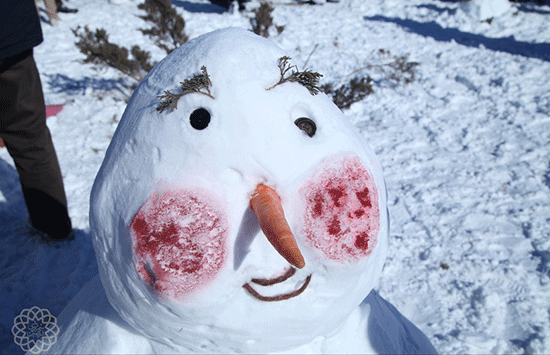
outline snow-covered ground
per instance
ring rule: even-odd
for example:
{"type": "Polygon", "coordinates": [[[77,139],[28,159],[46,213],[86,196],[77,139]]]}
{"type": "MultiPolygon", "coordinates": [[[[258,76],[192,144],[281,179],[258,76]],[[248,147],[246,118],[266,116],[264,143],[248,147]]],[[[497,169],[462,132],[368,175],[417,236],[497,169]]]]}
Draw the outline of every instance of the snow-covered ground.
{"type": "MultiPolygon", "coordinates": [[[[388,187],[391,224],[390,250],[378,291],[426,334],[440,353],[550,353],[550,79],[550,5],[515,4],[490,21],[481,21],[472,4],[448,0],[348,0],[320,5],[293,5],[291,0],[274,1],[274,24],[286,26],[279,36],[275,30],[270,38],[289,53],[294,62],[324,74],[323,82],[347,81],[350,73],[377,59],[375,52],[383,48],[398,56],[410,53],[410,60],[418,63],[414,83],[396,85],[374,72],[362,72],[375,77],[374,93],[344,112],[347,117],[362,131],[382,162],[388,187]]],[[[26,230],[27,213],[12,160],[5,149],[0,149],[0,264],[1,330],[0,347],[7,353],[21,352],[10,333],[14,318],[24,309],[39,306],[57,316],[82,285],[98,273],[88,224],[89,192],[110,140],[125,107],[123,77],[114,70],[81,64],[84,57],[77,49],[72,29],[81,26],[106,29],[111,41],[129,48],[134,44],[150,51],[157,62],[166,54],[138,30],[150,26],[139,18],[138,0],[112,4],[104,0],[66,0],[65,5],[79,9],[78,14],[61,14],[60,26],[50,27],[42,10],[45,42],[34,50],[48,104],[66,103],[64,110],[48,120],[62,168],[72,221],[78,235],[74,241],[55,246],[44,244],[29,236],[26,230]]],[[[226,12],[204,0],[172,0],[186,22],[186,33],[192,38],[213,30],[230,26],[250,28],[250,12],[226,12]]],[[[248,4],[249,10],[259,4],[254,1],[248,4]]]]}

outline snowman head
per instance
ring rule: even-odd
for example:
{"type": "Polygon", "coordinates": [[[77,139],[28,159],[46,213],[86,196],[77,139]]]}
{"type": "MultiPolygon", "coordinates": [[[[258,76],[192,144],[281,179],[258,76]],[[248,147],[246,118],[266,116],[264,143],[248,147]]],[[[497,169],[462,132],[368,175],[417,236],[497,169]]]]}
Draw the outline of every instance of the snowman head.
{"type": "Polygon", "coordinates": [[[136,90],[118,127],[92,190],[90,218],[101,278],[111,303],[121,316],[139,331],[163,343],[189,351],[232,352],[270,352],[294,347],[335,331],[375,286],[382,268],[387,248],[387,221],[385,188],[380,167],[373,152],[328,98],[315,90],[316,74],[293,69],[281,49],[268,40],[244,30],[231,28],[206,34],[183,45],[155,67],[136,90]],[[311,77],[293,80],[304,72],[311,77]]]}

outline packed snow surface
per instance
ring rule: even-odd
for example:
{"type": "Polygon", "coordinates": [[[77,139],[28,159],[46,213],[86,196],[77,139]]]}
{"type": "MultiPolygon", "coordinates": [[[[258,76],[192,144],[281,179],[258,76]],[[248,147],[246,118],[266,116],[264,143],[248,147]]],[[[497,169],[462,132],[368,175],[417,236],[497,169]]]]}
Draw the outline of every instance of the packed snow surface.
{"type": "MultiPolygon", "coordinates": [[[[290,1],[274,1],[274,24],[286,26],[280,35],[273,29],[270,39],[292,57],[293,62],[324,74],[322,82],[347,82],[350,74],[378,60],[377,51],[384,49],[419,63],[413,83],[397,85],[375,70],[361,70],[357,73],[374,77],[374,93],[343,113],[361,131],[381,161],[387,186],[390,221],[389,252],[377,291],[426,334],[440,353],[550,353],[550,226],[550,46],[549,5],[515,4],[504,11],[502,6],[496,6],[494,16],[480,20],[480,13],[455,1],[342,0],[338,3],[296,6],[290,1]]],[[[76,240],[55,246],[42,243],[26,232],[27,214],[13,163],[5,149],[0,150],[0,236],[2,240],[1,317],[2,332],[1,347],[6,353],[21,353],[11,334],[14,319],[24,309],[39,306],[56,316],[98,271],[91,238],[88,216],[91,187],[126,104],[127,82],[117,71],[83,64],[71,29],[81,26],[106,29],[111,41],[129,48],[135,44],[151,52],[156,62],[166,55],[138,30],[150,26],[138,17],[137,1],[111,2],[100,0],[67,0],[66,5],[80,9],[77,14],[62,14],[58,28],[49,26],[42,9],[45,42],[34,50],[48,104],[66,103],[64,110],[48,120],[61,165],[73,224],[77,231],[76,240]]],[[[231,26],[249,29],[251,13],[225,12],[203,0],[172,1],[186,21],[186,33],[192,38],[214,30],[231,26]]],[[[249,10],[259,4],[252,1],[249,10]]]]}

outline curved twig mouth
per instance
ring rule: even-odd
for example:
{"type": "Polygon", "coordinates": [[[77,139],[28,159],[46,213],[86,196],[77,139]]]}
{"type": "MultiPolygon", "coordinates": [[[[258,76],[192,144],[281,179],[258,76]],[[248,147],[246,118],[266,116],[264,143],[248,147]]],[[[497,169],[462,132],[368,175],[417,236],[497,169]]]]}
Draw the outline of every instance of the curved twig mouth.
{"type": "MultiPolygon", "coordinates": [[[[295,290],[287,293],[281,294],[274,296],[266,296],[262,295],[253,288],[249,283],[245,283],[242,287],[252,296],[262,301],[266,302],[270,302],[286,300],[293,298],[303,293],[309,284],[311,279],[311,273],[306,278],[302,286],[295,290]]],[[[252,279],[251,282],[263,286],[269,286],[284,282],[295,274],[296,270],[297,269],[291,268],[283,275],[275,278],[269,279],[252,279]]]]}
{"type": "Polygon", "coordinates": [[[285,281],[291,277],[296,273],[296,269],[294,268],[289,268],[283,275],[270,279],[261,279],[255,278],[251,279],[251,282],[262,286],[269,286],[284,282],[285,281]]]}

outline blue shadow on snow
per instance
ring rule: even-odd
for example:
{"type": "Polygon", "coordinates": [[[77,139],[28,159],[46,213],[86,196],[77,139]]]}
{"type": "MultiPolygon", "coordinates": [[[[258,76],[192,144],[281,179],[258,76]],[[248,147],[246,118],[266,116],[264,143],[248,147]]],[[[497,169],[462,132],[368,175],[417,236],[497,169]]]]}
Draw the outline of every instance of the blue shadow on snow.
{"type": "MultiPolygon", "coordinates": [[[[526,12],[535,13],[539,14],[544,15],[550,14],[550,11],[540,9],[533,5],[534,4],[528,5],[522,4],[518,4],[518,10],[522,12],[526,12]]],[[[547,4],[550,4],[550,2],[547,1],[547,4]]]]}
{"type": "Polygon", "coordinates": [[[2,177],[0,180],[0,193],[3,198],[0,198],[0,237],[5,237],[8,232],[8,226],[14,224],[17,216],[20,216],[19,219],[24,220],[28,216],[19,180],[19,176],[15,168],[7,162],[0,158],[0,176],[2,177]]]}
{"type": "Polygon", "coordinates": [[[419,8],[425,8],[429,10],[438,12],[440,14],[446,12],[450,15],[454,15],[457,11],[457,8],[453,9],[445,7],[444,8],[431,4],[422,4],[417,6],[419,8]]]}
{"type": "Polygon", "coordinates": [[[409,31],[425,37],[431,37],[436,40],[442,42],[449,42],[452,40],[459,44],[470,47],[478,47],[481,45],[490,50],[539,59],[545,61],[550,61],[550,43],[532,43],[519,41],[515,40],[513,36],[501,38],[490,38],[480,35],[464,32],[454,28],[444,28],[433,21],[425,23],[406,19],[395,18],[378,15],[370,17],[366,16],[363,18],[368,21],[373,21],[393,23],[402,27],[409,31]]]}
{"type": "Polygon", "coordinates": [[[34,306],[47,309],[56,317],[83,285],[97,274],[97,265],[89,231],[74,229],[75,240],[49,243],[42,241],[31,233],[28,222],[28,214],[17,171],[14,167],[2,158],[0,158],[0,256],[0,300],[0,348],[3,354],[23,354],[21,347],[17,345],[11,331],[16,317],[23,310],[34,306]]]}
{"type": "Polygon", "coordinates": [[[391,304],[382,297],[373,289],[369,295],[365,298],[360,306],[361,311],[366,315],[368,314],[367,325],[367,335],[374,350],[379,354],[421,354],[425,355],[430,354],[437,354],[437,352],[426,335],[419,330],[416,326],[405,317],[391,304]],[[366,309],[370,309],[367,314],[366,309]]]}
{"type": "Polygon", "coordinates": [[[108,79],[84,77],[82,80],[74,79],[62,74],[55,74],[49,75],[47,74],[48,79],[47,83],[51,88],[53,92],[58,93],[62,92],[71,95],[83,95],[88,87],[94,90],[107,91],[117,91],[125,95],[125,88],[127,85],[124,81],[124,79],[108,79]]]}
{"type": "Polygon", "coordinates": [[[202,4],[204,3],[193,3],[188,1],[180,0],[172,0],[172,4],[179,7],[182,7],[185,11],[193,13],[216,13],[220,14],[226,12],[227,10],[220,6],[215,5],[208,3],[202,4]]]}

